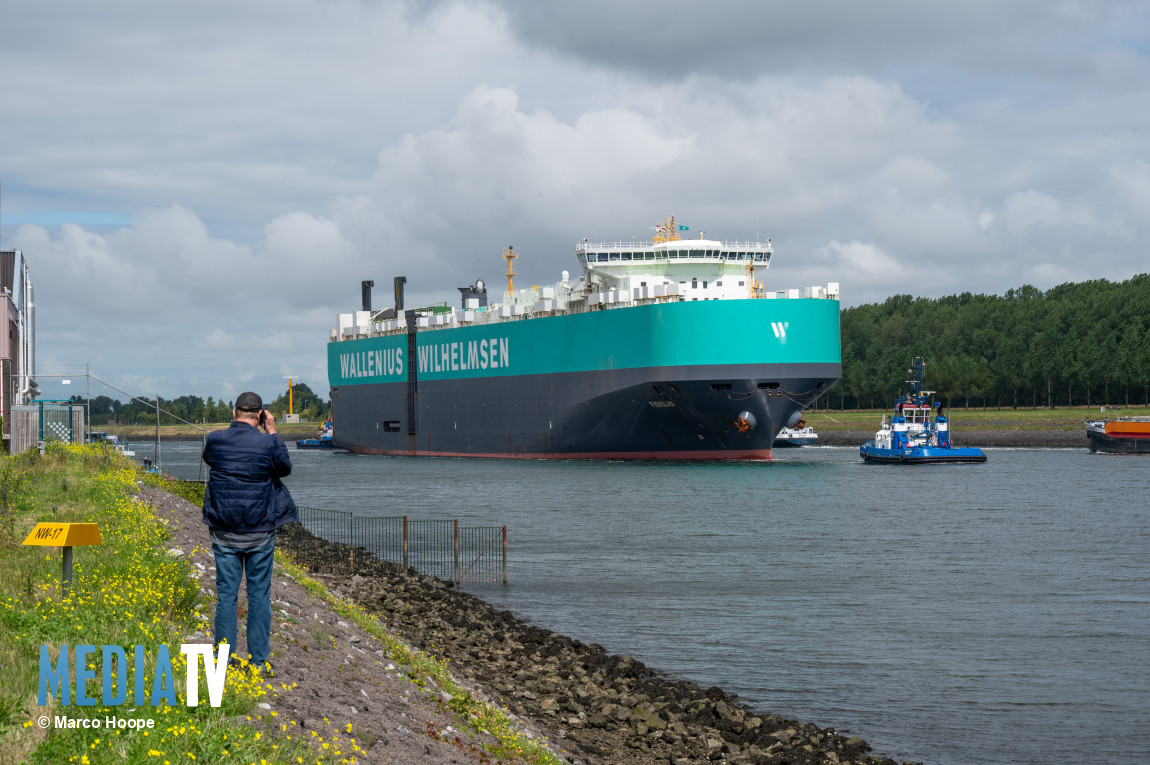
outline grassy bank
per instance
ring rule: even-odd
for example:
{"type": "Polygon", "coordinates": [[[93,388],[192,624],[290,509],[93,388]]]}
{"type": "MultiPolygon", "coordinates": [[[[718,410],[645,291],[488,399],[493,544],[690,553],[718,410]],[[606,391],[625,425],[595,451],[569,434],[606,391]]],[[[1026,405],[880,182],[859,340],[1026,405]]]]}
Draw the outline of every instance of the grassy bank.
{"type": "MultiPolygon", "coordinates": [[[[127,440],[136,444],[155,439],[156,433],[155,425],[95,425],[91,426],[94,431],[105,432],[118,435],[127,440]]],[[[160,425],[160,439],[177,437],[184,438],[190,437],[201,438],[204,428],[210,431],[228,428],[230,423],[209,423],[199,427],[187,425],[160,425]]],[[[277,423],[277,431],[285,437],[292,436],[314,437],[321,423],[312,423],[277,423]]]]}
{"type": "Polygon", "coordinates": [[[185,658],[178,649],[185,636],[205,627],[198,583],[186,563],[165,553],[166,528],[147,507],[133,500],[138,474],[131,464],[106,448],[51,445],[46,454],[4,458],[0,476],[0,503],[4,529],[0,534],[0,746],[0,762],[205,762],[231,757],[281,760],[296,750],[309,754],[302,742],[273,741],[245,719],[272,688],[251,672],[229,672],[221,708],[211,708],[202,677],[199,706],[186,707],[185,658]],[[95,674],[86,684],[93,706],[63,705],[62,694],[51,694],[43,707],[38,704],[41,646],[55,663],[65,645],[70,647],[70,687],[75,689],[75,646],[97,646],[86,667],[95,674]],[[37,522],[96,522],[104,544],[76,548],[72,586],[66,598],[61,593],[61,548],[20,545],[37,522]],[[119,645],[132,657],[135,644],[144,646],[145,701],[137,706],[134,702],[135,668],[131,659],[112,670],[115,684],[126,682],[127,700],[120,705],[102,703],[103,645],[119,645]],[[151,730],[70,729],[36,723],[42,715],[103,721],[108,715],[154,721],[151,730]],[[161,646],[170,646],[173,677],[161,679],[159,696],[153,698],[153,676],[161,646]]]}
{"type": "MultiPolygon", "coordinates": [[[[249,762],[326,764],[354,762],[360,749],[349,721],[330,721],[339,735],[307,736],[291,721],[278,718],[265,701],[280,696],[303,708],[308,699],[293,699],[293,686],[261,677],[249,668],[228,671],[222,707],[212,708],[202,673],[197,707],[186,706],[184,657],[179,644],[209,642],[212,603],[200,589],[200,571],[188,561],[197,552],[175,554],[170,525],[136,497],[142,482],[180,493],[192,500],[202,499],[202,487],[175,484],[143,473],[106,446],[68,446],[52,444],[46,454],[0,458],[0,762],[157,763],[249,762]],[[51,694],[43,707],[38,702],[41,646],[46,647],[53,664],[66,644],[74,660],[76,645],[96,646],[87,663],[95,678],[86,682],[87,696],[97,701],[92,706],[64,705],[60,694],[51,694]],[[61,548],[20,545],[37,522],[96,522],[104,539],[102,546],[76,547],[72,586],[68,597],[60,595],[61,548]],[[113,660],[112,685],[127,691],[124,702],[102,704],[103,645],[124,647],[127,667],[113,660]],[[110,716],[154,723],[150,730],[56,727],[55,716],[103,721],[110,716]],[[136,703],[133,649],[144,645],[144,700],[136,703]],[[172,675],[159,680],[160,697],[152,698],[157,657],[166,647],[171,657],[172,675]],[[51,721],[46,727],[37,721],[44,715],[51,721]]],[[[472,730],[497,739],[484,750],[508,762],[555,765],[560,762],[546,746],[531,740],[501,710],[477,700],[451,677],[443,664],[391,637],[375,617],[341,601],[276,553],[283,576],[292,578],[384,643],[386,657],[409,668],[411,681],[419,688],[432,684],[450,694],[449,705],[472,730]]],[[[76,667],[72,661],[68,686],[75,690],[76,667]]]]}
{"type": "MultiPolygon", "coordinates": [[[[964,429],[980,429],[1003,431],[1084,431],[1084,421],[1100,416],[1099,407],[1040,409],[951,409],[947,414],[955,425],[964,429]]],[[[883,415],[891,413],[890,409],[874,409],[870,410],[823,410],[807,412],[806,422],[818,431],[855,430],[875,430],[883,415]]],[[[1150,408],[1129,407],[1122,410],[1122,415],[1150,416],[1150,408]]]]}
{"type": "MultiPolygon", "coordinates": [[[[955,408],[948,412],[954,424],[969,428],[1000,430],[1059,430],[1082,431],[1084,420],[1099,416],[1099,406],[1051,409],[1012,408],[955,408]]],[[[874,430],[882,416],[890,412],[890,408],[880,409],[849,410],[823,409],[807,412],[807,423],[819,430],[874,430]]],[[[155,426],[121,426],[105,426],[106,431],[138,443],[155,437],[155,426]]],[[[317,423],[281,424],[277,424],[277,430],[286,437],[295,436],[313,437],[319,427],[317,423]]],[[[187,425],[162,425],[160,438],[187,437],[200,437],[201,431],[187,425]]],[[[1150,408],[1130,406],[1122,409],[1122,415],[1150,416],[1150,408]]],[[[205,426],[210,430],[226,428],[229,423],[216,423],[205,426]]]]}

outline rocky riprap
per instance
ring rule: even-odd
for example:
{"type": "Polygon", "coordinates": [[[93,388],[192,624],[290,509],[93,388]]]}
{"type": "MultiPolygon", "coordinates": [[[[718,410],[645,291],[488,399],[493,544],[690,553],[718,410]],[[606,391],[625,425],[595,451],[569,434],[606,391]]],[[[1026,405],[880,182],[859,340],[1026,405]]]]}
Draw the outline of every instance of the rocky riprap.
{"type": "Polygon", "coordinates": [[[583,643],[530,624],[471,595],[453,589],[449,583],[394,564],[377,561],[357,549],[355,574],[347,571],[350,549],[313,539],[311,551],[325,554],[309,556],[314,569],[325,572],[328,587],[384,618],[389,629],[417,647],[448,660],[455,676],[472,681],[509,709],[553,732],[552,741],[569,751],[572,762],[637,765],[721,762],[761,765],[780,763],[865,763],[869,765],[897,765],[893,759],[873,756],[865,740],[769,714],[757,713],[717,687],[702,689],[696,683],[668,678],[630,657],[608,654],[601,645],[583,643]]]}

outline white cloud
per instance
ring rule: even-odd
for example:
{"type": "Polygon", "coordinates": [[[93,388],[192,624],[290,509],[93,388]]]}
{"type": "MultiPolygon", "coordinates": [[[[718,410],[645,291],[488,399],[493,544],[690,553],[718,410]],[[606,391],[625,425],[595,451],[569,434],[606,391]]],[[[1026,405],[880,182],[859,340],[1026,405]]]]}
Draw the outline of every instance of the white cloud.
{"type": "Polygon", "coordinates": [[[375,279],[375,306],[390,305],[392,276],[408,275],[408,303],[457,299],[454,287],[482,278],[499,285],[502,247],[517,245],[522,283],[546,283],[575,268],[571,246],[580,238],[644,237],[664,213],[716,238],[772,237],[777,253],[766,281],[777,288],[839,281],[847,303],[882,299],[893,292],[1001,291],[1028,281],[1044,288],[1070,278],[1122,278],[1146,269],[1142,243],[1150,236],[1150,81],[1146,52],[1150,13],[1135,3],[932,7],[710,3],[569,6],[557,3],[439,2],[432,5],[262,0],[165,8],[124,0],[112,4],[18,5],[5,14],[9,57],[20,62],[22,77],[0,80],[0,166],[5,167],[5,214],[128,218],[129,226],[30,225],[1,231],[4,245],[22,247],[32,264],[39,306],[41,360],[100,363],[169,393],[238,391],[249,385],[280,386],[280,375],[303,373],[313,388],[325,389],[325,342],[337,312],[358,308],[360,280],[375,279]]]}

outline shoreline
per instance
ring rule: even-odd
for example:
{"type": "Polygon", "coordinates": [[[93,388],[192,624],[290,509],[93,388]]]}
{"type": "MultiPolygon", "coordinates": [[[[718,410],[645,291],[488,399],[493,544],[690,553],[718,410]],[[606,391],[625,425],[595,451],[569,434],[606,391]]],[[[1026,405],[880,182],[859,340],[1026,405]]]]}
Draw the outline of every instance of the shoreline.
{"type": "Polygon", "coordinates": [[[851,763],[863,765],[899,765],[894,759],[875,754],[863,738],[791,719],[784,714],[756,711],[719,687],[704,688],[691,681],[667,675],[628,656],[611,655],[599,644],[586,644],[535,625],[434,577],[360,554],[351,558],[352,549],[308,534],[308,550],[322,561],[307,567],[335,593],[384,618],[388,629],[420,650],[431,651],[445,659],[454,675],[477,686],[519,716],[547,730],[570,752],[589,765],[685,765],[709,760],[756,765],[767,763],[851,763]]]}
{"type": "MultiPolygon", "coordinates": [[[[966,446],[1020,448],[1088,448],[1084,427],[1076,430],[1052,429],[1012,429],[958,428],[954,435],[956,445],[966,446]]],[[[859,446],[874,437],[875,430],[848,429],[818,430],[818,442],[814,445],[833,446],[859,446]]],[[[165,441],[191,442],[202,440],[201,435],[161,435],[161,444],[165,441]]],[[[289,433],[278,434],[287,443],[314,437],[314,433],[289,433]]],[[[150,438],[133,436],[120,437],[138,445],[154,441],[154,437],[150,438]]],[[[785,452],[793,451],[790,447],[785,452]]]]}
{"type": "MultiPolygon", "coordinates": [[[[1023,448],[1076,448],[1089,449],[1084,427],[1078,430],[1021,429],[1017,430],[995,429],[960,428],[952,435],[956,446],[1023,448]]],[[[860,446],[875,436],[875,430],[841,429],[818,432],[818,445],[831,446],[860,446]]]]}

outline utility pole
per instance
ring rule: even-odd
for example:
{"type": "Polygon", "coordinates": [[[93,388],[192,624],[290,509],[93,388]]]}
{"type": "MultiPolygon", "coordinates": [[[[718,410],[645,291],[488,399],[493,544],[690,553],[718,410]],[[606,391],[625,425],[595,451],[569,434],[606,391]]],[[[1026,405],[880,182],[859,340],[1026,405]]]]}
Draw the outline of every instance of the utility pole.
{"type": "Polygon", "coordinates": [[[86,391],[85,401],[86,419],[84,438],[84,444],[90,443],[90,366],[88,362],[85,365],[86,391]]]}
{"type": "Polygon", "coordinates": [[[160,464],[160,397],[157,392],[156,399],[156,438],[154,452],[154,465],[158,468],[160,464]]]}

